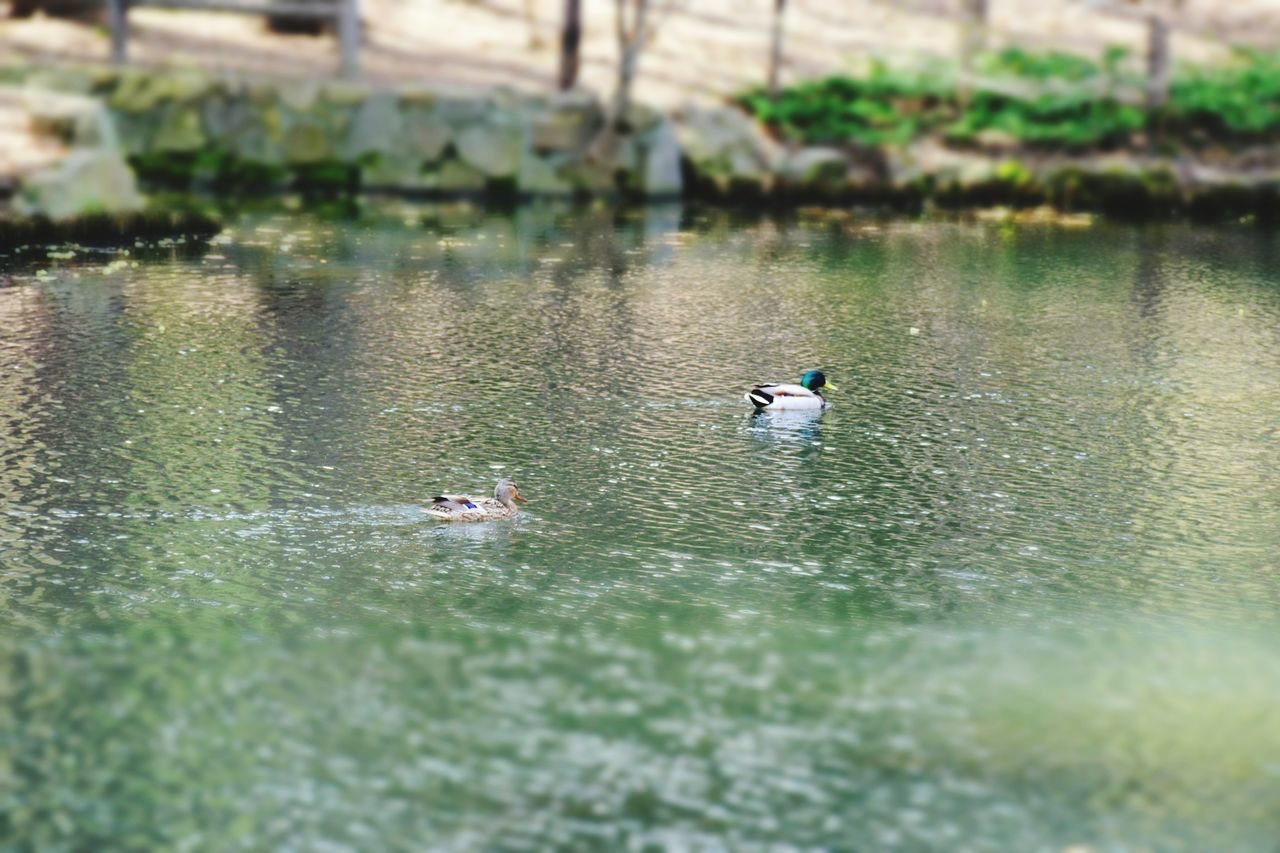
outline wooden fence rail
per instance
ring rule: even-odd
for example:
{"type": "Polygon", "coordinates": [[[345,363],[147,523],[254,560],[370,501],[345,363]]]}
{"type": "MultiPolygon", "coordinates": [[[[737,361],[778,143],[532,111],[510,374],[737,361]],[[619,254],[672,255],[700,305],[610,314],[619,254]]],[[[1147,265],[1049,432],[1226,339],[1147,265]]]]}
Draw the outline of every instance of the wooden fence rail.
{"type": "Polygon", "coordinates": [[[326,2],[307,3],[296,0],[254,0],[239,3],[232,0],[107,0],[114,62],[125,63],[128,59],[128,39],[127,12],[130,7],[144,6],[177,9],[218,11],[258,15],[276,15],[334,20],[337,29],[341,61],[341,74],[347,78],[359,75],[360,20],[357,0],[330,0],[326,2]]]}

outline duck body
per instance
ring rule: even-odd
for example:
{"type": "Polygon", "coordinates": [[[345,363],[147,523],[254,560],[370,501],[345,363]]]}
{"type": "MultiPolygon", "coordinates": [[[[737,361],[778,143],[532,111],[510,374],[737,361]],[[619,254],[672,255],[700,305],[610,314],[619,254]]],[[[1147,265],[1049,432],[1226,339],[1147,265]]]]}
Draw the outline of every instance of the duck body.
{"type": "Polygon", "coordinates": [[[431,505],[422,509],[425,514],[440,521],[453,522],[472,522],[510,519],[518,516],[519,508],[516,502],[526,502],[513,481],[507,479],[499,480],[493,498],[480,498],[461,495],[442,495],[433,497],[431,505]]]}
{"type": "Polygon", "coordinates": [[[755,386],[745,394],[745,399],[753,404],[757,410],[821,410],[831,405],[819,389],[825,387],[836,387],[827,383],[822,371],[812,370],[805,373],[800,384],[781,383],[755,386]]]}

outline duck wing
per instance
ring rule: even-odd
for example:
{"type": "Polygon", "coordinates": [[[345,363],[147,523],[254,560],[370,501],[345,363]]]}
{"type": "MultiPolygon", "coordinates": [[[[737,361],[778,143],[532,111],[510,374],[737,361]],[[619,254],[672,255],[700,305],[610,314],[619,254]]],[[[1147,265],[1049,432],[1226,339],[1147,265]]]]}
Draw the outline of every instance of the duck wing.
{"type": "Polygon", "coordinates": [[[779,397],[795,397],[814,398],[820,396],[800,385],[796,384],[782,383],[778,384],[756,385],[746,395],[748,400],[759,407],[769,406],[779,397]]]}
{"type": "Polygon", "coordinates": [[[471,498],[464,496],[435,496],[432,500],[432,508],[448,512],[460,512],[476,509],[476,503],[471,498]]]}
{"type": "Polygon", "coordinates": [[[814,397],[819,395],[814,392],[798,384],[791,384],[784,383],[779,384],[756,386],[756,389],[764,391],[774,396],[783,396],[814,397]]]}

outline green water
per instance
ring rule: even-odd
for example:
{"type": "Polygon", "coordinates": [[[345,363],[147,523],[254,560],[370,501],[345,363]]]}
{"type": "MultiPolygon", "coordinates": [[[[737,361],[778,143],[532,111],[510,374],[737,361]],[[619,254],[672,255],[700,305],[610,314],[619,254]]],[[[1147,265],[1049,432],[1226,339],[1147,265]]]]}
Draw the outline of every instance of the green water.
{"type": "Polygon", "coordinates": [[[657,209],[622,221],[594,212],[485,216],[465,208],[402,209],[350,224],[287,216],[242,221],[210,247],[181,246],[20,266],[11,257],[0,312],[0,845],[21,849],[363,850],[724,849],[952,850],[1275,849],[1280,814],[1280,237],[1249,229],[1022,228],[851,220],[771,222],[657,209]],[[514,476],[531,503],[517,522],[452,527],[423,520],[416,507],[440,490],[490,491],[498,476],[514,476]],[[792,381],[817,366],[839,386],[825,415],[753,418],[740,395],[752,381],[792,381]]]}

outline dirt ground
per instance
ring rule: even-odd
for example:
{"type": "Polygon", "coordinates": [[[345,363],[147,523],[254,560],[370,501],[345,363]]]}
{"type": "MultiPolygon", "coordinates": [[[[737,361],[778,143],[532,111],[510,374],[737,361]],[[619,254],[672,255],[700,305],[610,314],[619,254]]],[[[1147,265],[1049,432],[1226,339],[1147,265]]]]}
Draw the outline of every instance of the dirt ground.
{"type": "MultiPolygon", "coordinates": [[[[365,25],[361,60],[365,77],[377,80],[411,80],[459,89],[507,86],[525,90],[550,90],[554,84],[563,0],[362,0],[365,25]]],[[[655,36],[641,63],[637,97],[657,106],[718,99],[763,79],[774,0],[654,0],[655,36]]],[[[893,58],[955,54],[960,37],[956,0],[790,0],[786,21],[784,80],[812,77],[851,67],[873,56],[893,58]]],[[[337,50],[334,38],[269,34],[261,18],[247,15],[136,8],[130,12],[131,58],[141,64],[195,66],[288,76],[329,76],[336,72],[337,50]]],[[[1104,0],[990,0],[990,43],[1096,54],[1110,44],[1126,45],[1140,58],[1146,31],[1142,21],[1096,11],[1104,0]]],[[[1176,14],[1175,59],[1205,61],[1224,56],[1228,44],[1276,45],[1280,36],[1280,0],[1182,0],[1176,14]]],[[[9,57],[44,62],[109,60],[109,40],[103,26],[42,17],[8,21],[4,1],[0,4],[0,62],[9,57]]],[[[583,0],[584,26],[582,84],[601,93],[611,88],[615,62],[614,0],[583,0]]],[[[1140,3],[1106,0],[1131,10],[1146,8],[1140,3]]]]}
{"type": "Polygon", "coordinates": [[[64,153],[64,147],[56,141],[32,134],[25,95],[23,91],[14,87],[0,87],[0,198],[13,190],[15,177],[37,171],[56,162],[64,153]]]}

